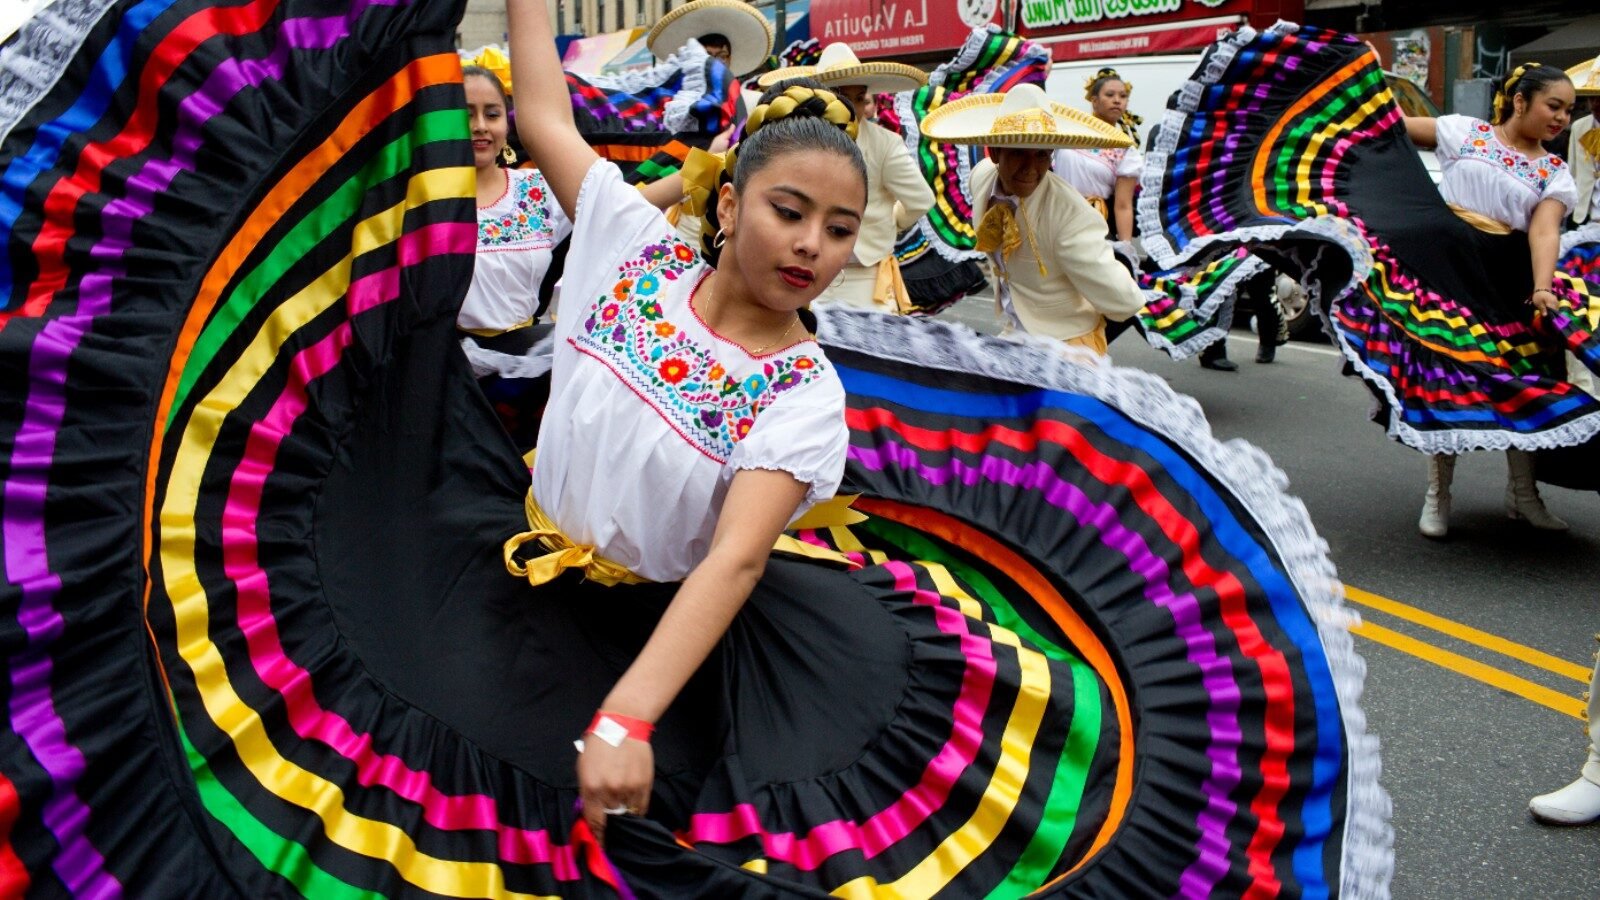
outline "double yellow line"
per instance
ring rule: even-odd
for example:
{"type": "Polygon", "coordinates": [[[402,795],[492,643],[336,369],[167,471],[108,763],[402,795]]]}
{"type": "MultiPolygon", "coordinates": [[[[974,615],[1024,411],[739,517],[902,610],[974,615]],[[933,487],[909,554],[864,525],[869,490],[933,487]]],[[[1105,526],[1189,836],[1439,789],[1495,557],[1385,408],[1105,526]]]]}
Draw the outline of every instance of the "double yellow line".
{"type": "MultiPolygon", "coordinates": [[[[1582,719],[1585,703],[1574,694],[1564,694],[1534,682],[1371,622],[1364,622],[1351,630],[1354,634],[1519,696],[1562,713],[1582,719]]],[[[1357,588],[1346,586],[1346,598],[1353,603],[1394,617],[1586,685],[1590,682],[1590,669],[1497,636],[1357,588]]]]}

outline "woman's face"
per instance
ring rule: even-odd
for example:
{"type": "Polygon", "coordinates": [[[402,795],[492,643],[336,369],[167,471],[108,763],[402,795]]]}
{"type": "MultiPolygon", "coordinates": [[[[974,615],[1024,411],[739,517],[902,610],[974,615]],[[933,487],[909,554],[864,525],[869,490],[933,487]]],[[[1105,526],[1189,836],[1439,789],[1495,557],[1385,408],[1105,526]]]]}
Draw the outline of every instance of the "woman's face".
{"type": "Polygon", "coordinates": [[[1562,80],[1547,85],[1541,90],[1527,97],[1518,96],[1514,100],[1515,109],[1518,114],[1517,131],[1525,138],[1541,142],[1555,138],[1565,130],[1569,122],[1571,111],[1576,101],[1575,91],[1570,81],[1562,80]]]}
{"type": "Polygon", "coordinates": [[[793,151],[773,158],[749,178],[742,191],[724,185],[719,196],[719,221],[729,224],[724,255],[732,252],[739,272],[757,302],[772,310],[795,310],[807,306],[836,279],[851,256],[862,220],[866,189],[864,182],[838,153],[818,149],[793,151]],[[844,177],[819,178],[805,173],[842,172],[844,177]]]}
{"type": "Polygon", "coordinates": [[[1021,199],[1026,199],[1037,189],[1050,170],[1053,159],[1053,151],[1046,149],[995,148],[992,153],[997,170],[1001,189],[1006,193],[1021,199]]]}
{"type": "Polygon", "coordinates": [[[1112,78],[1105,81],[1091,100],[1093,114],[1101,120],[1111,124],[1117,124],[1127,110],[1130,93],[1123,81],[1112,78]]]}
{"type": "Polygon", "coordinates": [[[846,85],[834,89],[835,93],[850,103],[855,109],[858,121],[868,121],[873,119],[876,113],[875,96],[869,92],[865,86],[859,85],[846,85]]]}
{"type": "Polygon", "coordinates": [[[464,81],[471,132],[471,140],[476,168],[481,169],[498,165],[501,153],[506,144],[508,132],[508,122],[505,105],[505,98],[491,81],[481,76],[468,75],[464,81]]]}

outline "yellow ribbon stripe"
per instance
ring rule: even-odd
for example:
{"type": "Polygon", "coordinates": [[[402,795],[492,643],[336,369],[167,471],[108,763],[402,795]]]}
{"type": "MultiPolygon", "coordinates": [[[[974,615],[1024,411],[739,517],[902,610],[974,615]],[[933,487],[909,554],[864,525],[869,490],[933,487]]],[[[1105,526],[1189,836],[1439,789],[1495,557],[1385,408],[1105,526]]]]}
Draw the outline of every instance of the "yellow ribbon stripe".
{"type": "Polygon", "coordinates": [[[503,557],[508,572],[514,576],[526,578],[531,586],[538,586],[552,581],[567,569],[579,569],[585,578],[609,587],[621,584],[640,584],[649,582],[624,566],[599,555],[593,546],[576,544],[558,528],[537,503],[530,488],[525,497],[525,510],[531,530],[508,539],[503,546],[503,557]],[[520,564],[515,558],[516,550],[529,541],[536,541],[550,552],[520,564]]]}
{"type": "Polygon", "coordinates": [[[1044,718],[1051,689],[1051,674],[1044,655],[1023,645],[1015,633],[984,620],[981,607],[942,565],[918,562],[931,576],[937,590],[957,603],[963,615],[986,626],[995,644],[1016,648],[1020,666],[1020,684],[1017,698],[1005,727],[1000,757],[983,797],[973,815],[900,879],[883,885],[871,876],[862,876],[837,887],[831,894],[852,900],[931,897],[948,886],[951,880],[995,843],[1014,812],[1028,778],[1031,749],[1044,718]]]}
{"type": "Polygon", "coordinates": [[[159,549],[165,586],[174,608],[176,646],[191,670],[201,702],[216,726],[228,735],[243,765],[266,791],[317,816],[329,840],[348,851],[392,864],[404,880],[422,889],[449,897],[501,897],[536,900],[535,895],[508,892],[500,866],[493,863],[444,860],[420,851],[411,836],[394,825],[356,815],[345,808],[342,788],[280,755],[258,714],[232,689],[221,652],[212,641],[209,626],[209,598],[195,569],[195,521],[202,475],[221,425],[279,358],[286,343],[309,322],[343,300],[349,289],[352,261],[399,238],[407,210],[435,200],[472,196],[470,167],[427,171],[410,179],[406,201],[363,221],[353,233],[351,253],[274,311],[216,387],[201,400],[180,436],[161,513],[162,540],[159,549]]]}

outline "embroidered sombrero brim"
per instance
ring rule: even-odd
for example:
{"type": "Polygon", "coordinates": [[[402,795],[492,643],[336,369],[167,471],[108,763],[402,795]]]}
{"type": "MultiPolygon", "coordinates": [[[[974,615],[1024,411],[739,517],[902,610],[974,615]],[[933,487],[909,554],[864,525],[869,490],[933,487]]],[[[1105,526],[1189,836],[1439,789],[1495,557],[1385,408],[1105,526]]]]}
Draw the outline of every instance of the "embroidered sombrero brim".
{"type": "Polygon", "coordinates": [[[679,49],[690,38],[698,39],[708,34],[720,34],[728,38],[730,46],[729,68],[735,76],[741,76],[760,67],[771,53],[773,42],[772,28],[763,15],[754,7],[739,0],[694,0],[669,12],[653,26],[647,37],[647,46],[658,59],[665,60],[679,49]]]}
{"type": "Polygon", "coordinates": [[[1600,96],[1600,56],[1592,60],[1586,61],[1566,70],[1567,76],[1573,83],[1577,96],[1584,97],[1600,96]]]}
{"type": "Polygon", "coordinates": [[[921,132],[934,142],[1031,149],[1082,148],[1080,149],[1133,147],[1132,139],[1116,128],[1088,114],[1053,101],[1046,101],[1047,105],[1002,111],[1007,94],[974,94],[943,105],[929,113],[921,122],[921,132]]]}
{"type": "Polygon", "coordinates": [[[758,86],[764,89],[784,80],[800,77],[812,78],[830,88],[858,85],[864,86],[870,94],[891,93],[915,90],[926,84],[927,74],[913,66],[890,62],[870,62],[848,66],[824,68],[813,65],[788,67],[763,74],[757,81],[758,86]]]}

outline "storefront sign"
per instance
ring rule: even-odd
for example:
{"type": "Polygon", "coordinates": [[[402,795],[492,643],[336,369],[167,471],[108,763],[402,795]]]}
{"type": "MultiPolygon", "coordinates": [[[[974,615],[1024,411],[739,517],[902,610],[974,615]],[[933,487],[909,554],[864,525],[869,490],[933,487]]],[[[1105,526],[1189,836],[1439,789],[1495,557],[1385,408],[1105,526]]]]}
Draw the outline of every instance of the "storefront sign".
{"type": "Polygon", "coordinates": [[[1135,24],[1131,20],[1164,20],[1216,16],[1227,7],[1237,7],[1238,12],[1248,12],[1249,0],[1022,0],[1021,15],[1023,24],[1027,29],[1042,30],[1065,26],[1098,25],[1102,27],[1135,24]]]}
{"type": "Polygon", "coordinates": [[[1051,37],[1035,36],[1037,40],[1049,47],[1055,63],[1081,59],[1174,53],[1204,48],[1241,23],[1240,17],[1219,17],[1199,21],[1110,29],[1081,33],[1065,34],[1051,37]]]}
{"type": "Polygon", "coordinates": [[[906,56],[949,50],[959,47],[974,28],[998,21],[999,0],[812,0],[810,12],[811,35],[825,45],[836,42],[848,43],[860,58],[906,56]]]}

